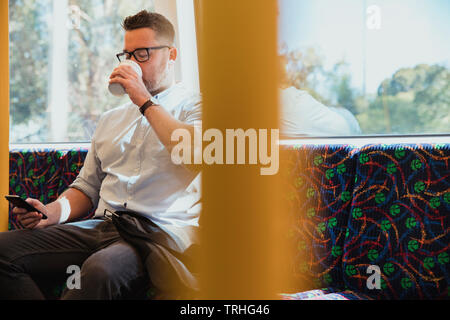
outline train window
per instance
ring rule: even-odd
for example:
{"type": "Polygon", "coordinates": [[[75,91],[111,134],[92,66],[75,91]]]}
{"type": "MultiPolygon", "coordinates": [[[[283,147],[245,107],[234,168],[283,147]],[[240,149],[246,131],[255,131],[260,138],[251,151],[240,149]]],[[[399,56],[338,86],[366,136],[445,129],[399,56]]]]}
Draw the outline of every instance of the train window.
{"type": "Polygon", "coordinates": [[[330,136],[450,134],[450,72],[449,68],[450,50],[450,22],[448,15],[450,4],[449,0],[356,0],[280,0],[280,54],[283,73],[282,87],[284,135],[330,136]]]}
{"type": "Polygon", "coordinates": [[[9,0],[10,30],[10,112],[11,116],[10,143],[63,142],[72,142],[89,141],[94,129],[99,115],[105,111],[126,102],[126,98],[120,99],[109,94],[107,89],[109,76],[118,62],[115,54],[123,49],[123,32],[121,24],[125,17],[136,13],[143,9],[154,11],[154,1],[142,0],[129,1],[125,0],[108,1],[104,0],[9,0]]]}
{"type": "MultiPolygon", "coordinates": [[[[278,0],[280,5],[280,56],[284,75],[281,86],[282,120],[282,136],[344,136],[379,135],[450,134],[450,73],[449,68],[450,46],[447,40],[450,34],[450,23],[446,15],[450,8],[447,0],[341,0],[278,0]]],[[[124,17],[135,13],[142,9],[155,10],[158,2],[165,4],[165,0],[108,1],[102,0],[10,0],[10,52],[11,142],[16,143],[89,141],[99,115],[112,107],[128,101],[110,95],[107,90],[107,77],[117,62],[114,54],[122,45],[123,32],[120,25],[124,17]]],[[[182,78],[191,73],[190,80],[197,78],[196,70],[187,70],[195,64],[185,63],[182,78]]],[[[190,47],[195,41],[195,36],[188,41],[190,47]]],[[[186,20],[186,13],[178,16],[186,20]]],[[[188,28],[177,28],[182,31],[188,28]]]]}

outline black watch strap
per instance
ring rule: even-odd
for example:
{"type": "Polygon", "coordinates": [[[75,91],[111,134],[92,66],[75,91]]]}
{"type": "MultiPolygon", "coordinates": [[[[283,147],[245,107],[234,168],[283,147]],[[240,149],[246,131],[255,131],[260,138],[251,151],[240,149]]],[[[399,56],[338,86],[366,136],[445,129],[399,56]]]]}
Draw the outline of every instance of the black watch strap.
{"type": "Polygon", "coordinates": [[[154,105],[155,105],[152,100],[153,99],[150,99],[142,105],[139,109],[142,114],[143,115],[144,115],[146,110],[150,107],[154,105]]]}

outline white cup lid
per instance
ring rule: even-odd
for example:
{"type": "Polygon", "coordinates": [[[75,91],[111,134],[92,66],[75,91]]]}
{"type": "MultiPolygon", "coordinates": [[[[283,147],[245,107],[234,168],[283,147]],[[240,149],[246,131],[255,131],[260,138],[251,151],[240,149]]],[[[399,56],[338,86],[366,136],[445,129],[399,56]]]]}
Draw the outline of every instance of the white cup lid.
{"type": "Polygon", "coordinates": [[[135,71],[139,76],[140,77],[142,77],[142,70],[139,64],[135,62],[132,60],[124,60],[118,65],[130,65],[135,71]]]}

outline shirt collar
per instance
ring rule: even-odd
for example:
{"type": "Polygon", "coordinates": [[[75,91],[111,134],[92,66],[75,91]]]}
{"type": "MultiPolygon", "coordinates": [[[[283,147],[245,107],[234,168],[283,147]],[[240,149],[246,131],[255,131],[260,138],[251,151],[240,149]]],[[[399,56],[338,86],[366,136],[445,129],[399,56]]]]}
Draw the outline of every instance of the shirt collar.
{"type": "Polygon", "coordinates": [[[161,92],[154,96],[155,99],[158,100],[163,98],[167,96],[178,84],[174,84],[165,90],[161,92]]]}

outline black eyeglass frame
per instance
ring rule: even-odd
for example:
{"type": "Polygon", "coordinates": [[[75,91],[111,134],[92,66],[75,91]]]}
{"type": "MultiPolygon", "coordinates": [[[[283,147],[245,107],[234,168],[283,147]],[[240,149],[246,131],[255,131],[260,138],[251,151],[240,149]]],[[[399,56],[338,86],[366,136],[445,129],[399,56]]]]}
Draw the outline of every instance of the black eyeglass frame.
{"type": "Polygon", "coordinates": [[[171,48],[171,46],[154,46],[156,47],[138,48],[136,49],[131,52],[125,51],[122,52],[118,54],[116,54],[117,59],[118,57],[119,62],[122,62],[120,58],[123,56],[128,54],[131,57],[127,59],[128,58],[124,59],[127,60],[131,58],[132,55],[137,61],[142,63],[148,61],[150,58],[150,54],[151,50],[157,50],[165,48],[171,48]],[[135,52],[139,50],[146,50],[147,52],[147,57],[146,59],[142,61],[136,57],[135,52]]]}

